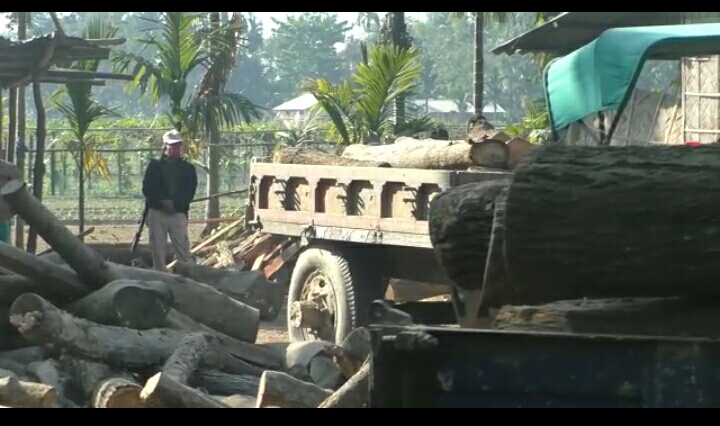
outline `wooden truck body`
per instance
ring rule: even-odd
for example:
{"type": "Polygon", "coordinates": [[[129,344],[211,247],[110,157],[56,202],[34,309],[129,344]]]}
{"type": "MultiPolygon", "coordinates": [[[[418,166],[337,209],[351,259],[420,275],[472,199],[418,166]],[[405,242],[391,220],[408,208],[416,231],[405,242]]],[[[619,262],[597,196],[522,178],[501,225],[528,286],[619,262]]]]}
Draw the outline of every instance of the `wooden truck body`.
{"type": "MultiPolygon", "coordinates": [[[[448,279],[434,257],[428,231],[428,208],[433,196],[449,188],[478,180],[507,178],[509,172],[488,170],[478,172],[470,171],[433,170],[281,164],[257,162],[254,158],[250,167],[250,200],[247,217],[249,226],[270,234],[297,238],[303,248],[297,255],[296,262],[288,262],[293,269],[288,300],[288,314],[293,302],[319,299],[318,292],[308,288],[319,270],[326,269],[321,287],[330,280],[334,292],[325,303],[325,311],[333,310],[326,332],[317,334],[314,338],[341,339],[353,328],[365,322],[363,317],[371,301],[383,297],[389,278],[438,284],[450,284],[448,279]]],[[[291,340],[314,339],[308,334],[289,324],[291,340]]]]}

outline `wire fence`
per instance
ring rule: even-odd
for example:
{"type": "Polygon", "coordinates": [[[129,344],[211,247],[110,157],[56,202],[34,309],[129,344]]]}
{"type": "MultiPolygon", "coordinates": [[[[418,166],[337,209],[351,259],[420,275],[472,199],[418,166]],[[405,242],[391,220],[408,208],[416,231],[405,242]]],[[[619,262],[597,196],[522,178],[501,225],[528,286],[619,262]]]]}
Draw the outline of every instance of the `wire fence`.
{"type": "MultiPolygon", "coordinates": [[[[88,132],[90,138],[98,147],[95,151],[107,161],[109,174],[106,178],[92,172],[85,178],[85,216],[87,225],[130,225],[136,223],[143,209],[142,184],[143,174],[150,159],[159,157],[161,136],[167,129],[120,128],[116,129],[93,129],[88,132]]],[[[45,172],[43,186],[43,202],[67,225],[77,224],[79,216],[78,201],[79,178],[77,152],[66,147],[73,140],[69,129],[47,129],[47,147],[44,158],[45,172]]],[[[277,145],[292,143],[287,131],[260,130],[245,132],[224,132],[221,137],[220,192],[228,192],[246,187],[249,176],[249,165],[253,157],[269,157],[277,145]]],[[[27,148],[16,150],[16,158],[23,157],[25,180],[31,184],[35,159],[34,129],[28,129],[27,148]]],[[[245,197],[241,195],[221,197],[220,206],[222,216],[237,216],[244,209],[245,197]]],[[[321,131],[304,137],[303,145],[316,147],[331,153],[338,145],[326,141],[328,136],[321,131]]],[[[207,174],[198,166],[198,198],[206,194],[207,174]]],[[[205,202],[192,204],[189,219],[200,219],[204,217],[205,202]]],[[[466,128],[448,129],[451,138],[464,138],[466,128]]],[[[201,163],[207,163],[207,145],[198,159],[201,163]]]]}

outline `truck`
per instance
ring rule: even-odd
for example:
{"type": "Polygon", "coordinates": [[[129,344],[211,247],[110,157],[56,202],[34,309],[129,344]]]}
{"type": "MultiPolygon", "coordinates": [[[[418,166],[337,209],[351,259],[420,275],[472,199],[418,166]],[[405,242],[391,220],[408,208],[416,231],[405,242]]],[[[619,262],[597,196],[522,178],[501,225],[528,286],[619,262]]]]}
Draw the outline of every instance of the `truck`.
{"type": "MultiPolygon", "coordinates": [[[[260,158],[253,158],[250,167],[249,186],[248,227],[267,233],[295,239],[301,248],[286,264],[290,274],[287,304],[288,316],[295,302],[303,302],[319,314],[312,320],[299,326],[288,320],[288,332],[291,341],[322,340],[339,343],[354,329],[369,323],[368,311],[372,301],[383,298],[390,278],[437,284],[451,284],[434,256],[428,232],[428,206],[434,196],[444,190],[471,182],[507,178],[509,171],[485,169],[476,171],[434,170],[369,167],[326,166],[269,163],[260,158]]],[[[455,294],[454,305],[460,305],[459,297],[455,294]]]]}
{"type": "MultiPolygon", "coordinates": [[[[375,325],[370,326],[372,338],[369,408],[454,407],[714,407],[720,405],[720,365],[717,361],[720,342],[716,337],[692,337],[659,333],[638,335],[620,332],[553,332],[435,327],[419,325],[375,325]]],[[[601,125],[599,145],[608,145],[631,95],[646,59],[679,59],[683,57],[720,54],[720,24],[697,24],[612,29],[605,31],[594,41],[574,52],[550,62],[544,70],[544,86],[554,144],[562,141],[562,134],[571,124],[592,114],[614,111],[615,115],[608,132],[601,125]]],[[[515,171],[517,177],[524,171],[522,163],[515,171]]],[[[699,149],[688,143],[687,150],[699,149]]]]}

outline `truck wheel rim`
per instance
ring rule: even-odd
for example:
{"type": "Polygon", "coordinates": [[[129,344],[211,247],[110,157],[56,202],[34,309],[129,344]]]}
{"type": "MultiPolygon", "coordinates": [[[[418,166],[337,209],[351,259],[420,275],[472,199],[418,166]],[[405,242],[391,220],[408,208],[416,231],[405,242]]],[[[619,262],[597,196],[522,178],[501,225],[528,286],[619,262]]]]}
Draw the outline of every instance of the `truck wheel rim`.
{"type": "Polygon", "coordinates": [[[306,280],[301,293],[300,301],[310,301],[315,303],[323,312],[325,319],[325,326],[318,328],[300,328],[306,340],[315,340],[334,341],[337,321],[336,315],[337,309],[336,303],[337,300],[331,279],[326,274],[321,271],[315,271],[310,274],[306,280]]]}

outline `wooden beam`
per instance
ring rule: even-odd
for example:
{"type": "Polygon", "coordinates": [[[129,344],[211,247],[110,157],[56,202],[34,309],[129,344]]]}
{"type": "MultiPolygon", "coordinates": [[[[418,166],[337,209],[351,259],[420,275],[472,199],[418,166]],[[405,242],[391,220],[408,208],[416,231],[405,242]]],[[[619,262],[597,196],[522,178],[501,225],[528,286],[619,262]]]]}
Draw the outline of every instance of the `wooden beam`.
{"type": "Polygon", "coordinates": [[[83,71],[79,70],[67,69],[54,68],[46,71],[44,75],[48,77],[66,77],[73,78],[96,79],[107,79],[131,81],[134,80],[134,76],[125,74],[102,72],[83,71]]]}
{"type": "Polygon", "coordinates": [[[106,82],[102,80],[77,79],[70,79],[47,77],[39,78],[39,82],[45,84],[66,84],[79,83],[88,84],[91,86],[105,86],[106,82]]]}

